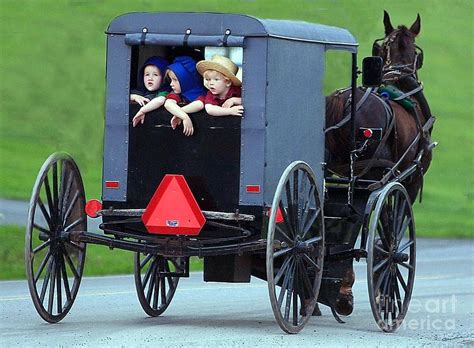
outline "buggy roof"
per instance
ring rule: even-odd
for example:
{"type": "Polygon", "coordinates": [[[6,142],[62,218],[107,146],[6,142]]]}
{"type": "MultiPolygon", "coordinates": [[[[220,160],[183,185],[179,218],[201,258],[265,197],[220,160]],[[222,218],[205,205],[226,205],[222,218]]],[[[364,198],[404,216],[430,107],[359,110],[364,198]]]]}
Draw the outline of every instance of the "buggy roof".
{"type": "Polygon", "coordinates": [[[345,48],[354,51],[358,45],[356,40],[348,30],[330,26],[299,21],[263,19],[241,14],[174,12],[151,13],[139,12],[125,14],[117,17],[110,23],[107,30],[107,34],[128,34],[141,33],[145,27],[148,33],[171,34],[184,34],[188,29],[192,29],[192,35],[213,35],[224,34],[227,29],[231,30],[231,35],[246,37],[276,37],[291,40],[312,42],[335,46],[348,46],[345,48]]]}

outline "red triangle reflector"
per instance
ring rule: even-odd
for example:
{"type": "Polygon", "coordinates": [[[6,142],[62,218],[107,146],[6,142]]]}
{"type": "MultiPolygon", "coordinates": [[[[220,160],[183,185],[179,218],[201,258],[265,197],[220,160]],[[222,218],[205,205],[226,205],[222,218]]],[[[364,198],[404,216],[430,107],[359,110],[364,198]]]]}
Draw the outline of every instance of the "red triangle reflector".
{"type": "Polygon", "coordinates": [[[195,236],[199,234],[206,220],[199,207],[183,175],[173,175],[167,174],[160,183],[142,216],[142,220],[149,233],[160,234],[187,235],[195,236]]]}

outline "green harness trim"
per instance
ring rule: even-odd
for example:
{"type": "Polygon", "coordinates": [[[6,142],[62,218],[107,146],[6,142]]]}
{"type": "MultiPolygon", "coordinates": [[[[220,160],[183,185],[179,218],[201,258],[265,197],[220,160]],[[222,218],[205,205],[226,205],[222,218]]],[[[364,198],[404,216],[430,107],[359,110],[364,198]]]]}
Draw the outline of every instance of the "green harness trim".
{"type": "Polygon", "coordinates": [[[388,97],[388,99],[395,101],[405,108],[405,109],[409,110],[414,108],[415,104],[409,97],[406,97],[402,99],[397,99],[404,94],[403,93],[403,92],[391,85],[385,85],[378,88],[378,93],[383,97],[388,97]]]}

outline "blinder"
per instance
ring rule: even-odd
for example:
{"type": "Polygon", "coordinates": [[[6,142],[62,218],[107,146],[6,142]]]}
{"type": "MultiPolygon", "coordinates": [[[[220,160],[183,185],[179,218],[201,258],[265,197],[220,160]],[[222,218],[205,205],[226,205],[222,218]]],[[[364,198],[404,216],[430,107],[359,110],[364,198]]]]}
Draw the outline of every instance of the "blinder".
{"type": "MultiPolygon", "coordinates": [[[[379,56],[383,58],[383,43],[385,39],[386,38],[379,38],[381,39],[377,39],[373,42],[372,49],[372,56],[379,56]]],[[[423,49],[417,45],[415,45],[415,59],[416,65],[415,63],[416,70],[422,69],[424,56],[423,52],[423,49]]]]}

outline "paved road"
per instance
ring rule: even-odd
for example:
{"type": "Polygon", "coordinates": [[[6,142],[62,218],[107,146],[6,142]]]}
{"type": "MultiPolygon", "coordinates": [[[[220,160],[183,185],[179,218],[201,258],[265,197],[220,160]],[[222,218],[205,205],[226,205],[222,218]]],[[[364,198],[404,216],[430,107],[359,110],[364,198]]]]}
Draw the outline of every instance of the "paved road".
{"type": "Polygon", "coordinates": [[[379,332],[373,319],[368,301],[365,276],[365,263],[356,264],[357,281],[354,288],[356,308],[345,324],[336,323],[327,308],[322,308],[323,316],[313,318],[299,335],[287,335],[281,331],[274,320],[269,301],[265,282],[255,279],[249,284],[203,283],[202,273],[192,273],[190,279],[182,279],[172,304],[161,317],[149,318],[142,311],[135,294],[132,276],[85,278],[73,308],[66,318],[58,324],[48,324],[42,321],[34,310],[25,281],[12,281],[0,282],[0,346],[168,346],[177,347],[200,346],[238,346],[253,347],[284,346],[288,347],[343,346],[474,346],[474,282],[473,241],[458,241],[419,239],[417,254],[418,260],[416,282],[409,313],[402,327],[394,334],[386,334],[379,332]]]}

